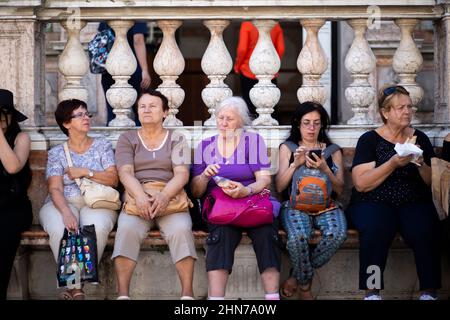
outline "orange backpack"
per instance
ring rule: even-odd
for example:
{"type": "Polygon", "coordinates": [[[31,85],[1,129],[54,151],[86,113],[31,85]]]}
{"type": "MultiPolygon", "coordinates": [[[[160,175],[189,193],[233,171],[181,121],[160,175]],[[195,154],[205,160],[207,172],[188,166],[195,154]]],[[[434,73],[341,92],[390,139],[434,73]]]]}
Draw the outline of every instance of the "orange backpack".
{"type": "MultiPolygon", "coordinates": [[[[296,169],[293,175],[291,186],[290,199],[290,204],[291,208],[305,212],[311,215],[317,215],[335,208],[334,203],[331,198],[332,188],[331,182],[326,174],[317,169],[308,168],[304,165],[296,169]]],[[[323,158],[326,160],[336,151],[340,149],[336,144],[330,144],[323,152],[323,158]]],[[[298,145],[290,141],[286,141],[285,143],[293,153],[297,149],[298,145]]]]}

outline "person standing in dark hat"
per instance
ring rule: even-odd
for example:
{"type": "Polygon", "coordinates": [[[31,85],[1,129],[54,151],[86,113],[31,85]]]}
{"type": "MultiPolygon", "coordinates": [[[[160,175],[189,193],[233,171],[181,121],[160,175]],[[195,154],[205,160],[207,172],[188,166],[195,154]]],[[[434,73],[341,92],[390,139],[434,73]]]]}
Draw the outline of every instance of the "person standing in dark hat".
{"type": "Polygon", "coordinates": [[[31,171],[29,165],[28,159],[30,151],[30,140],[29,136],[20,130],[19,123],[27,119],[27,117],[14,108],[13,95],[9,90],[0,89],[0,120],[1,124],[0,137],[0,212],[2,224],[0,235],[0,251],[1,255],[0,272],[0,300],[6,300],[8,286],[11,272],[17,250],[20,243],[21,233],[31,225],[32,217],[32,212],[31,203],[27,194],[27,190],[31,182],[31,171]]]}

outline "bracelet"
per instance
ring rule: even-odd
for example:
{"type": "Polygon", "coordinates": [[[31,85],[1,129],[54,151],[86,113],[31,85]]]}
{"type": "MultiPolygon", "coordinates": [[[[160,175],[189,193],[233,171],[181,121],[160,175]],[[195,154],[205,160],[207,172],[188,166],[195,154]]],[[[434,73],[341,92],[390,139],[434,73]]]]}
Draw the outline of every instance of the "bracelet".
{"type": "Polygon", "coordinates": [[[253,195],[253,190],[250,186],[246,186],[246,189],[247,187],[250,191],[248,195],[251,196],[249,195],[253,195]]]}

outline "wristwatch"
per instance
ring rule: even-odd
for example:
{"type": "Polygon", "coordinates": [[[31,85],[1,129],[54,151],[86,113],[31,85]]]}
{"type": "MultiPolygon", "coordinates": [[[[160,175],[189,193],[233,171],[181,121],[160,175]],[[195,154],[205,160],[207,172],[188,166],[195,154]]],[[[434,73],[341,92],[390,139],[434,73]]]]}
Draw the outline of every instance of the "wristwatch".
{"type": "Polygon", "coordinates": [[[94,172],[91,170],[89,170],[88,173],[88,177],[91,178],[94,176],[94,172]]]}

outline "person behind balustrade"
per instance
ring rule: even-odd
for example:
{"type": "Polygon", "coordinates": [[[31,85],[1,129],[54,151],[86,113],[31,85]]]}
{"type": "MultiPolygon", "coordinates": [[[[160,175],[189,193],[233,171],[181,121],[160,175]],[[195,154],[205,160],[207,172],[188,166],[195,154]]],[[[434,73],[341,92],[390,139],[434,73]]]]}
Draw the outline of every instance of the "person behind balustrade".
{"type": "MultiPolygon", "coordinates": [[[[128,81],[137,92],[139,94],[141,90],[145,90],[150,87],[151,79],[148,66],[147,59],[146,38],[149,32],[147,24],[144,22],[137,22],[127,31],[127,40],[130,47],[137,60],[137,66],[135,70],[128,81]]],[[[106,71],[102,73],[101,82],[106,98],[106,93],[108,90],[115,82],[111,75],[106,71]]],[[[105,99],[107,110],[107,126],[115,117],[112,106],[109,103],[107,99],[105,99]]],[[[133,116],[136,126],[140,126],[141,125],[138,118],[137,111],[133,106],[133,116]]],[[[99,32],[111,27],[105,22],[101,22],[98,27],[99,32]]]]}
{"type": "MultiPolygon", "coordinates": [[[[254,85],[258,83],[258,81],[255,75],[250,69],[249,63],[252,54],[257,44],[259,36],[258,30],[251,21],[245,21],[240,24],[239,38],[236,53],[236,58],[234,66],[234,72],[240,75],[241,92],[244,99],[252,116],[257,116],[256,108],[251,101],[249,94],[254,85]]],[[[270,33],[271,40],[280,59],[281,59],[285,51],[285,47],[283,31],[279,23],[277,23],[272,29],[270,33]]],[[[278,75],[278,73],[272,78],[272,83],[276,84],[278,75]]]]}

